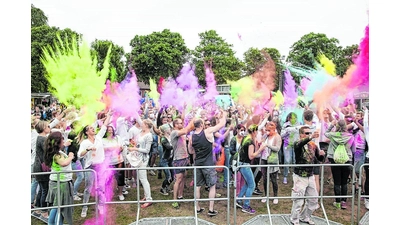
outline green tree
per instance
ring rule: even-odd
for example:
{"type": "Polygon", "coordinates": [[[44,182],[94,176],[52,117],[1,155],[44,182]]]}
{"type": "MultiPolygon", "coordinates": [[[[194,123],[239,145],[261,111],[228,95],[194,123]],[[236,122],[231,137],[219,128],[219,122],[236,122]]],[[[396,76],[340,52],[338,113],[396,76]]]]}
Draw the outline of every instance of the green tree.
{"type": "Polygon", "coordinates": [[[228,79],[234,81],[240,79],[243,72],[244,67],[244,63],[239,59],[235,57],[235,53],[232,49],[233,45],[228,43],[223,39],[219,36],[215,30],[210,30],[199,34],[200,42],[193,52],[194,57],[192,62],[196,65],[195,72],[199,80],[199,84],[204,86],[206,84],[205,79],[205,73],[204,62],[208,63],[212,65],[212,70],[215,75],[215,79],[218,84],[226,84],[228,79]]]}
{"type": "Polygon", "coordinates": [[[32,4],[31,5],[31,27],[37,27],[45,25],[47,26],[48,24],[48,19],[47,17],[41,9],[37,8],[32,4]]]}
{"type": "Polygon", "coordinates": [[[172,32],[168,29],[165,29],[161,32],[154,32],[149,35],[139,36],[137,35],[131,40],[130,45],[132,49],[131,53],[126,55],[127,59],[127,66],[131,66],[135,70],[138,80],[148,84],[150,78],[158,80],[161,76],[165,78],[169,76],[175,78],[177,77],[182,66],[187,61],[185,61],[190,50],[186,47],[183,37],[178,33],[172,32]]]}
{"type": "Polygon", "coordinates": [[[266,59],[259,49],[251,47],[243,54],[244,56],[244,65],[245,63],[244,72],[246,76],[248,76],[253,74],[257,71],[263,66],[266,61],[266,59]]]}
{"type": "MultiPolygon", "coordinates": [[[[287,60],[291,65],[304,68],[315,68],[315,63],[319,54],[323,54],[330,59],[336,64],[342,55],[340,46],[338,48],[339,40],[335,38],[328,38],[325,34],[315,33],[312,32],[301,37],[299,41],[295,42],[290,48],[289,56],[288,56],[287,60]]],[[[294,73],[291,74],[298,85],[301,79],[301,78],[294,73]]],[[[337,66],[337,70],[341,71],[343,69],[337,66]]]]}
{"type": "Polygon", "coordinates": [[[264,47],[264,48],[260,50],[252,47],[252,48],[248,49],[244,54],[244,58],[245,68],[244,70],[246,75],[250,75],[254,74],[258,70],[262,69],[263,65],[267,62],[268,56],[272,59],[275,65],[275,87],[274,91],[277,91],[279,87],[279,81],[283,73],[283,68],[281,60],[281,55],[277,49],[273,48],[268,48],[264,47]]]}
{"type": "MultiPolygon", "coordinates": [[[[104,61],[107,55],[107,52],[110,46],[112,46],[111,48],[110,59],[110,68],[115,68],[116,72],[117,81],[120,82],[125,78],[126,73],[125,68],[125,64],[123,60],[124,56],[125,58],[125,53],[123,47],[119,46],[108,40],[97,40],[97,39],[91,43],[92,55],[97,57],[98,63],[98,68],[99,72],[103,67],[104,61]]],[[[111,74],[111,69],[110,71],[109,78],[111,74]]]]}
{"type": "Polygon", "coordinates": [[[46,71],[43,65],[40,60],[43,54],[43,48],[49,45],[54,47],[54,44],[57,40],[56,34],[59,32],[62,39],[66,38],[70,38],[74,36],[80,38],[81,35],[75,32],[68,28],[61,30],[56,27],[50,27],[46,25],[35,27],[31,27],[31,93],[43,93],[48,91],[48,82],[45,76],[46,71]]]}
{"type": "Polygon", "coordinates": [[[336,64],[335,62],[336,68],[336,74],[342,77],[345,73],[350,65],[354,63],[353,61],[355,56],[357,56],[359,53],[359,46],[355,44],[354,45],[348,46],[344,48],[340,47],[341,51],[340,52],[341,56],[336,59],[336,64]]]}

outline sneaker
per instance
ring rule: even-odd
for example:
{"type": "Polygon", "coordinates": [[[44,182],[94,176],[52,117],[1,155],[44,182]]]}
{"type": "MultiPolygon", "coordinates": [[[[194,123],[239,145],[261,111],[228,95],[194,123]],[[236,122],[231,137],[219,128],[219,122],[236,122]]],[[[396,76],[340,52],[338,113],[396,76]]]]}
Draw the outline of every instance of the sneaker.
{"type": "Polygon", "coordinates": [[[86,217],[87,216],[87,212],[88,208],[84,208],[86,207],[82,208],[81,217],[86,217]]]}
{"type": "Polygon", "coordinates": [[[341,209],[347,209],[347,203],[344,201],[343,200],[340,204],[341,209]]]}
{"type": "Polygon", "coordinates": [[[206,208],[200,208],[200,209],[195,211],[197,211],[197,214],[201,213],[206,210],[204,209],[206,208]]]}
{"type": "Polygon", "coordinates": [[[369,199],[365,199],[364,203],[365,207],[365,208],[369,210],[369,199]]]}
{"type": "Polygon", "coordinates": [[[122,191],[123,196],[124,195],[127,195],[129,192],[125,190],[126,191],[122,191]]]}
{"type": "Polygon", "coordinates": [[[180,200],[185,199],[183,198],[185,197],[181,196],[177,198],[180,200]]]}
{"type": "Polygon", "coordinates": [[[284,177],[283,180],[283,184],[287,184],[287,177],[284,177]]]}
{"type": "Polygon", "coordinates": [[[253,192],[253,194],[257,195],[261,195],[264,193],[262,192],[258,189],[255,189],[253,192]]]}
{"type": "Polygon", "coordinates": [[[315,222],[309,218],[308,220],[304,220],[300,219],[300,222],[304,223],[308,223],[310,225],[315,225],[315,222]]]}
{"type": "Polygon", "coordinates": [[[126,184],[125,186],[124,184],[124,189],[128,189],[132,187],[131,186],[126,184]]]}
{"type": "Polygon", "coordinates": [[[150,175],[152,176],[156,176],[155,172],[153,171],[155,170],[150,170],[150,175]]]}
{"type": "Polygon", "coordinates": [[[78,201],[82,200],[78,195],[74,195],[73,198],[73,200],[78,201]]]}
{"type": "Polygon", "coordinates": [[[173,193],[173,189],[172,189],[168,186],[167,185],[166,189],[168,193],[173,193]]]}
{"type": "Polygon", "coordinates": [[[211,211],[209,209],[208,214],[210,216],[216,216],[218,213],[219,212],[215,210],[211,211]]]}
{"type": "Polygon", "coordinates": [[[165,196],[169,195],[169,194],[166,189],[167,188],[161,188],[160,191],[161,194],[165,196]]]}
{"type": "Polygon", "coordinates": [[[236,203],[236,207],[241,208],[243,208],[243,206],[242,202],[237,201],[236,203]]]}
{"type": "Polygon", "coordinates": [[[80,197],[84,195],[85,194],[77,192],[76,195],[80,197]]]}
{"type": "Polygon", "coordinates": [[[242,212],[248,213],[250,214],[254,214],[257,212],[255,210],[250,207],[246,207],[248,208],[242,208],[242,212]]]}
{"type": "Polygon", "coordinates": [[[274,203],[275,205],[278,204],[279,200],[278,202],[278,199],[274,199],[273,201],[273,205],[274,203]]]}
{"type": "Polygon", "coordinates": [[[261,199],[262,204],[263,203],[266,203],[267,201],[267,199],[265,198],[263,199],[261,199]]]}
{"type": "Polygon", "coordinates": [[[178,202],[173,202],[172,204],[173,208],[178,209],[180,208],[178,207],[180,207],[178,202]]]}
{"type": "Polygon", "coordinates": [[[338,209],[342,208],[341,207],[341,204],[338,202],[333,202],[333,206],[338,209]]]}

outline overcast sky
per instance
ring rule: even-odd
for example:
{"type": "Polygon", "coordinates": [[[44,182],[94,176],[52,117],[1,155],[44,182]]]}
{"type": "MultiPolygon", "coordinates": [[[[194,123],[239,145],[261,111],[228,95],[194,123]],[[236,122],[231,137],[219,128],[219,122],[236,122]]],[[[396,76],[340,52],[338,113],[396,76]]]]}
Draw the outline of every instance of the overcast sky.
{"type": "Polygon", "coordinates": [[[186,44],[190,49],[194,49],[199,43],[198,34],[207,30],[215,30],[227,43],[232,44],[237,57],[242,58],[243,53],[250,47],[261,48],[265,47],[278,49],[282,55],[288,55],[291,45],[310,32],[326,34],[330,38],[337,38],[343,47],[359,43],[364,34],[364,30],[368,23],[368,0],[240,0],[203,0],[199,1],[161,0],[115,0],[111,1],[99,0],[95,1],[81,0],[30,0],[34,6],[44,11],[48,18],[49,25],[60,27],[61,29],[68,28],[82,34],[84,39],[90,42],[96,39],[105,40],[110,40],[123,47],[126,52],[131,50],[129,42],[136,35],[145,35],[167,29],[181,34],[186,44]]]}

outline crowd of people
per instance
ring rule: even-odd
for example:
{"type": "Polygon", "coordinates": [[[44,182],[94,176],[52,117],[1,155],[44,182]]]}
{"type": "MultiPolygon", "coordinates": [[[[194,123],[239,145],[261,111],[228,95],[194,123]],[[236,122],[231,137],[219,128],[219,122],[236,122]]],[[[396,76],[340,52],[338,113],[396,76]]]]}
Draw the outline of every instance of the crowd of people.
{"type": "MultiPolygon", "coordinates": [[[[97,209],[101,216],[106,209],[104,202],[117,196],[120,201],[124,201],[129,189],[139,184],[143,187],[144,195],[142,209],[152,205],[152,195],[148,176],[158,176],[160,194],[167,196],[171,194],[173,200],[183,199],[183,194],[192,189],[185,189],[186,180],[192,180],[191,184],[196,186],[195,196],[199,198],[203,186],[207,190],[209,199],[218,198],[217,189],[233,185],[234,175],[230,160],[238,151],[240,168],[237,173],[236,182],[237,197],[250,197],[254,195],[267,195],[267,179],[272,183],[273,197],[278,197],[280,174],[282,178],[282,185],[287,185],[291,175],[293,182],[292,194],[293,202],[290,219],[293,224],[303,222],[314,224],[311,218],[312,213],[319,207],[318,198],[301,198],[307,196],[317,196],[321,194],[320,185],[320,167],[306,165],[324,163],[353,165],[358,177],[362,164],[369,162],[368,147],[368,108],[358,109],[351,103],[341,107],[329,105],[319,110],[311,104],[294,110],[279,108],[255,114],[251,109],[238,105],[232,105],[225,109],[221,107],[215,108],[213,104],[179,110],[172,106],[157,106],[148,99],[141,106],[141,113],[124,118],[111,110],[105,110],[98,112],[96,121],[91,124],[80,124],[80,111],[71,106],[64,108],[54,102],[50,107],[52,116],[43,116],[44,110],[36,106],[31,115],[31,172],[62,172],[58,174],[38,175],[32,176],[31,191],[31,201],[32,209],[60,204],[66,205],[78,201],[88,203],[90,198],[97,195],[99,200],[97,209]],[[196,169],[196,179],[189,177],[187,172],[190,166],[214,166],[225,165],[230,169],[202,168],[196,169]],[[65,170],[93,169],[97,172],[98,188],[93,191],[94,179],[94,172],[61,173],[65,170]],[[335,152],[339,145],[345,147],[347,156],[345,162],[338,163],[335,152]],[[147,168],[164,166],[164,170],[121,170],[109,172],[108,168],[147,168]],[[168,169],[168,167],[188,167],[188,169],[168,169]],[[218,176],[220,172],[224,178],[221,185],[218,176]],[[279,167],[283,164],[296,165],[292,167],[279,167]],[[58,200],[57,189],[63,190],[58,200]],[[259,167],[246,167],[246,165],[260,165],[259,167]],[[267,169],[261,165],[273,165],[267,169]],[[51,169],[45,171],[45,164],[51,169]],[[77,191],[84,189],[83,194],[77,191]]],[[[332,180],[336,197],[349,195],[347,188],[353,166],[330,166],[328,180],[332,180]]],[[[57,216],[72,225],[73,206],[60,209],[61,214],[56,210],[35,210],[31,213],[55,225],[57,216]]],[[[243,213],[255,214],[257,210],[251,207],[251,199],[237,200],[236,205],[243,213]]],[[[361,190],[363,195],[369,196],[369,169],[366,165],[361,190]]],[[[332,204],[337,209],[347,209],[346,198],[338,197],[332,204]]],[[[214,217],[219,213],[210,200],[207,214],[214,217]]],[[[196,202],[197,213],[203,213],[202,202],[196,202]]],[[[81,217],[87,217],[88,206],[82,206],[81,217]]],[[[172,208],[180,208],[180,201],[173,201],[172,208]]],[[[365,197],[365,207],[369,210],[369,199],[365,197]]],[[[278,198],[273,198],[273,204],[279,204],[278,198]]]]}

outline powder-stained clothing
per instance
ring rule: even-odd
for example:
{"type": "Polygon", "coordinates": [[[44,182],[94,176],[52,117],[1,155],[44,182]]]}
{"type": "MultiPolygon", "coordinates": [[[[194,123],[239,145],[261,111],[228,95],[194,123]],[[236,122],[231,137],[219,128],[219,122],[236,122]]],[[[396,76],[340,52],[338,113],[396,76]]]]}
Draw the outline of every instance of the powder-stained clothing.
{"type": "MultiPolygon", "coordinates": [[[[54,205],[52,206],[57,206],[59,203],[61,206],[66,205],[70,205],[74,204],[73,197],[73,183],[72,181],[73,173],[65,171],[72,171],[72,162],[66,166],[60,166],[56,161],[54,155],[51,167],[51,172],[59,172],[59,181],[60,179],[59,185],[57,182],[58,178],[56,173],[50,175],[49,188],[48,193],[46,198],[46,202],[54,205]],[[60,193],[60,199],[58,199],[58,190],[60,193]]],[[[68,224],[73,224],[73,207],[61,207],[61,213],[68,224]]],[[[61,151],[58,152],[63,158],[68,158],[68,155],[61,151]]]]}
{"type": "MultiPolygon", "coordinates": [[[[319,155],[319,150],[316,144],[308,137],[307,137],[295,142],[294,145],[294,149],[296,161],[296,164],[315,164],[314,158],[318,159],[317,160],[322,162],[325,156],[319,155]]],[[[294,167],[294,173],[302,177],[308,177],[313,175],[313,171],[314,167],[310,166],[311,167],[294,167]]]]}
{"type": "Polygon", "coordinates": [[[178,132],[177,130],[173,130],[170,135],[171,140],[171,144],[173,147],[173,160],[178,160],[188,158],[189,156],[187,149],[186,135],[184,135],[178,136],[178,132]]]}

